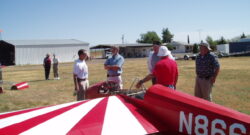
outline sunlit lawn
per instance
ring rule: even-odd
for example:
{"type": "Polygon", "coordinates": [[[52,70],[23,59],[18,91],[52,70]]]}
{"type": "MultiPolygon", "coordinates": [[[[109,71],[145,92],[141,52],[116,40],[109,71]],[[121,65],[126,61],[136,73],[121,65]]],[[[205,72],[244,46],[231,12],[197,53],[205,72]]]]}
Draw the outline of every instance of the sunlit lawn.
{"type": "MultiPolygon", "coordinates": [[[[75,101],[73,94],[72,67],[73,63],[62,63],[59,68],[61,80],[52,80],[44,81],[44,71],[42,65],[36,65],[16,66],[8,67],[3,69],[4,87],[4,93],[0,95],[0,112],[4,112],[9,111],[48,105],[58,104],[73,101],[75,101]],[[27,89],[14,91],[10,89],[12,83],[22,82],[24,81],[28,82],[31,87],[27,89]]],[[[218,104],[237,110],[244,113],[250,114],[250,57],[234,57],[230,58],[224,58],[220,59],[221,66],[221,70],[213,90],[213,101],[218,104]]],[[[140,58],[136,59],[126,59],[123,68],[124,72],[122,76],[124,83],[124,88],[129,88],[135,78],[143,78],[147,73],[146,58],[140,58]]],[[[193,94],[195,75],[195,66],[193,60],[186,61],[178,60],[179,76],[177,87],[177,89],[186,93],[193,94]]],[[[89,69],[89,78],[90,84],[94,84],[98,82],[106,80],[106,72],[103,68],[104,59],[95,59],[87,62],[89,69]]],[[[150,87],[151,82],[146,83],[146,87],[150,87]]],[[[51,71],[50,78],[53,78],[51,71]]]]}

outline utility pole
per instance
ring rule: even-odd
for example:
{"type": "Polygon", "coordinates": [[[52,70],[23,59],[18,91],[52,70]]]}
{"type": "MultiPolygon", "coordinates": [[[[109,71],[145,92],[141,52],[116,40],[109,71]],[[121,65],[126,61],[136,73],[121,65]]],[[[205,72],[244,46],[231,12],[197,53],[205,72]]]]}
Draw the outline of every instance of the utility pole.
{"type": "Polygon", "coordinates": [[[124,44],[124,33],[122,36],[122,44],[124,44]]]}

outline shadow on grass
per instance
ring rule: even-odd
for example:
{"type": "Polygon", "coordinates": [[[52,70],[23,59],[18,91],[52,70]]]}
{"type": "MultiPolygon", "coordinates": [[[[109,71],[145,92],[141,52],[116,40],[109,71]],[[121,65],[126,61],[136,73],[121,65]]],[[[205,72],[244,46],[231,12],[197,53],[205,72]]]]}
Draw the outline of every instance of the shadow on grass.
{"type": "Polygon", "coordinates": [[[50,81],[54,79],[47,80],[44,79],[40,80],[31,80],[26,82],[37,82],[46,81],[50,81]]]}

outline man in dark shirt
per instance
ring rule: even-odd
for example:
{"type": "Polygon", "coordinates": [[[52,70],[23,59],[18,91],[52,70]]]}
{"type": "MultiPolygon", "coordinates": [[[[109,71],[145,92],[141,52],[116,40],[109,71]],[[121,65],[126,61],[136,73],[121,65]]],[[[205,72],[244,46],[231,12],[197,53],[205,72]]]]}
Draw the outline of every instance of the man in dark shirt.
{"type": "Polygon", "coordinates": [[[209,101],[212,101],[212,87],[216,80],[216,78],[219,72],[220,66],[217,57],[210,53],[211,48],[210,48],[209,44],[205,43],[201,43],[200,46],[200,54],[197,56],[196,61],[196,75],[195,92],[195,96],[198,97],[202,98],[209,101]]]}
{"type": "Polygon", "coordinates": [[[51,67],[51,61],[50,56],[48,53],[44,59],[43,64],[45,71],[45,79],[48,80],[49,80],[50,69],[51,67]]]}

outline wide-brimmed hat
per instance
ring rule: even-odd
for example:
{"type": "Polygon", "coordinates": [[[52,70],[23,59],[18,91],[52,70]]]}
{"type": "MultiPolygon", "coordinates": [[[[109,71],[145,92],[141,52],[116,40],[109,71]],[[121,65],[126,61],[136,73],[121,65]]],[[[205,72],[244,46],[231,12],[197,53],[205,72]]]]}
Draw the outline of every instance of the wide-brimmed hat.
{"type": "Polygon", "coordinates": [[[208,50],[213,50],[209,47],[211,46],[207,43],[200,43],[200,46],[204,46],[207,47],[208,50]]]}
{"type": "Polygon", "coordinates": [[[161,46],[159,49],[157,56],[167,56],[171,54],[171,53],[166,46],[161,46]]]}

